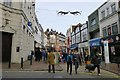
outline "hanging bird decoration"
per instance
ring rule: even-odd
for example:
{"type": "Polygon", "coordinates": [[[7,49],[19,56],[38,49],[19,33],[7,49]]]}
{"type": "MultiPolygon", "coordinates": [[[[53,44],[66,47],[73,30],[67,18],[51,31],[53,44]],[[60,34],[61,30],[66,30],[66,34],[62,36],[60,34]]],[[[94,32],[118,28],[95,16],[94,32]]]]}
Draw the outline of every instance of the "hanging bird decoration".
{"type": "Polygon", "coordinates": [[[72,12],[70,11],[64,12],[66,11],[60,11],[56,14],[61,15],[65,15],[69,13],[73,15],[81,15],[81,12],[77,11],[72,12]]]}
{"type": "Polygon", "coordinates": [[[60,11],[56,14],[61,15],[65,15],[69,13],[69,10],[68,12],[62,11],[60,11]]]}
{"type": "Polygon", "coordinates": [[[73,11],[75,12],[70,12],[70,14],[77,15],[81,15],[81,12],[77,11],[73,11]]]}

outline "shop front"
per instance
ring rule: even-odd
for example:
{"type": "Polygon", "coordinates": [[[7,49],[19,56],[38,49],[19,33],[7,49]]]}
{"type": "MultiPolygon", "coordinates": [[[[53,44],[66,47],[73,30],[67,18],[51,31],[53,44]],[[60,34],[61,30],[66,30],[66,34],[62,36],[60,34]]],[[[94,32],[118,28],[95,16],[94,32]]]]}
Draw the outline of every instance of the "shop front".
{"type": "Polygon", "coordinates": [[[96,55],[97,52],[101,53],[101,38],[97,38],[89,40],[90,48],[90,55],[92,58],[95,54],[96,55]]]}
{"type": "Polygon", "coordinates": [[[102,50],[106,58],[107,55],[109,58],[109,61],[112,63],[120,63],[120,34],[116,35],[114,35],[107,37],[102,38],[101,40],[102,46],[102,50]],[[108,49],[107,47],[108,45],[108,49]],[[107,54],[107,53],[108,53],[109,54],[107,54]]]}
{"type": "Polygon", "coordinates": [[[82,42],[84,43],[79,43],[78,46],[78,52],[81,53],[82,58],[84,59],[85,58],[85,54],[90,55],[89,52],[89,48],[88,50],[89,43],[87,42],[82,42]]]}

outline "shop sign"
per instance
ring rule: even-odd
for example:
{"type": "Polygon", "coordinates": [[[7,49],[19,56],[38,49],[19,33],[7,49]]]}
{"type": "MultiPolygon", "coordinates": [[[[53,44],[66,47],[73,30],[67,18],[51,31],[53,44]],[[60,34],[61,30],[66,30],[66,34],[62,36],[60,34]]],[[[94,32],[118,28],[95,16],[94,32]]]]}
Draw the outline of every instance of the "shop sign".
{"type": "Polygon", "coordinates": [[[90,40],[90,46],[100,46],[101,45],[100,40],[102,39],[99,38],[94,39],[90,40]]]}
{"type": "Polygon", "coordinates": [[[109,42],[107,43],[119,42],[120,40],[120,35],[118,34],[119,35],[114,35],[103,38],[102,37],[101,43],[105,44],[102,42],[107,41],[109,42]]]}

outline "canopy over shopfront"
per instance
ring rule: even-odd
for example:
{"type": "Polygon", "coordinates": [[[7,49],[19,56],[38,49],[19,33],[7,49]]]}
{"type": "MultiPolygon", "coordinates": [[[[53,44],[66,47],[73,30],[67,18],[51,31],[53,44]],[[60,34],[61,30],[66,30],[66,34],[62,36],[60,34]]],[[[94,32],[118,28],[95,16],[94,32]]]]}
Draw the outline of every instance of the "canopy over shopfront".
{"type": "Polygon", "coordinates": [[[72,44],[70,49],[73,50],[78,48],[78,44],[72,44]]]}
{"type": "Polygon", "coordinates": [[[91,47],[97,46],[101,46],[101,38],[97,38],[89,40],[89,41],[91,47]]]}

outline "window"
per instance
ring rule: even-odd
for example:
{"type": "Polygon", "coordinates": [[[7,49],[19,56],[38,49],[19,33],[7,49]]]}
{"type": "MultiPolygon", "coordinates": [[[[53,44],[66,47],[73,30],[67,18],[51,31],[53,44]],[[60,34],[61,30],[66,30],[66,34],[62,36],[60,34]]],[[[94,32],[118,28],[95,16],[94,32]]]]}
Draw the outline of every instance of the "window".
{"type": "Polygon", "coordinates": [[[26,0],[25,0],[25,4],[26,4],[26,0]]]}
{"type": "Polygon", "coordinates": [[[75,42],[75,36],[72,36],[72,44],[76,43],[75,42]]]}
{"type": "Polygon", "coordinates": [[[12,4],[11,0],[4,0],[4,5],[9,6],[7,7],[11,7],[11,2],[12,4]]]}
{"type": "Polygon", "coordinates": [[[36,26],[35,27],[35,32],[37,35],[38,31],[38,30],[36,26]]]}
{"type": "Polygon", "coordinates": [[[75,31],[76,33],[79,32],[79,27],[77,27],[75,31]]]}
{"type": "Polygon", "coordinates": [[[105,10],[101,12],[101,18],[103,19],[105,16],[105,10]]]}
{"type": "Polygon", "coordinates": [[[103,37],[106,37],[107,35],[107,31],[106,27],[102,29],[103,33],[103,37]]]}
{"type": "Polygon", "coordinates": [[[76,43],[79,43],[80,41],[80,33],[77,33],[76,36],[76,43]]]}
{"type": "Polygon", "coordinates": [[[112,34],[115,35],[113,34],[118,34],[118,30],[117,23],[118,22],[112,24],[112,34]]]}
{"type": "Polygon", "coordinates": [[[91,24],[92,26],[96,24],[96,22],[95,18],[91,20],[91,24]]]}
{"type": "Polygon", "coordinates": [[[109,14],[109,8],[106,8],[107,12],[107,17],[109,14]]]}
{"type": "Polygon", "coordinates": [[[111,27],[108,27],[108,35],[111,35],[111,27]]]}
{"type": "Polygon", "coordinates": [[[116,11],[116,8],[114,3],[112,6],[111,4],[111,9],[112,13],[116,11]]]}

